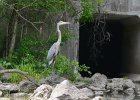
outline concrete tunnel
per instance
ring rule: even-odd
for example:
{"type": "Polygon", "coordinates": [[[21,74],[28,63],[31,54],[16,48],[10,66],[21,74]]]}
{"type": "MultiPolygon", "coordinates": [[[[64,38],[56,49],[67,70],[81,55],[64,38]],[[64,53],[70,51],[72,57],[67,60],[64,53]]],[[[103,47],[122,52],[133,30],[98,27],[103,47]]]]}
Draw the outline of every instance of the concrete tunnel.
{"type": "MultiPolygon", "coordinates": [[[[100,49],[100,53],[99,53],[96,58],[95,56],[91,57],[92,53],[94,53],[95,52],[91,52],[91,44],[93,44],[89,42],[90,37],[93,32],[94,22],[88,23],[82,24],[84,23],[80,23],[79,48],[79,63],[80,65],[84,64],[90,67],[90,70],[92,73],[93,74],[98,72],[106,75],[110,78],[117,77],[124,77],[122,76],[126,73],[135,73],[139,74],[140,72],[140,19],[138,16],[132,15],[124,15],[108,14],[105,21],[106,23],[105,27],[107,32],[108,31],[111,35],[110,42],[105,43],[100,49]]],[[[82,76],[88,76],[88,74],[86,73],[82,73],[81,72],[82,76]]]]}

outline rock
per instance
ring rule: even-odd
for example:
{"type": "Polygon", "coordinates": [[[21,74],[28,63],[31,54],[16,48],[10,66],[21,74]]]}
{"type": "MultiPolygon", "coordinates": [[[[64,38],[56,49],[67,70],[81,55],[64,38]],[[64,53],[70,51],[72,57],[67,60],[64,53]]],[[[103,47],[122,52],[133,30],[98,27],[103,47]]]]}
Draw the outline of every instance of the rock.
{"type": "Polygon", "coordinates": [[[133,88],[129,88],[124,91],[125,93],[130,95],[134,94],[134,89],[133,88]]]}
{"type": "Polygon", "coordinates": [[[108,83],[107,85],[107,89],[111,90],[112,91],[123,91],[123,87],[124,79],[122,78],[113,78],[111,83],[108,83]]]}
{"type": "MultiPolygon", "coordinates": [[[[107,100],[138,100],[133,98],[135,98],[135,95],[133,94],[132,95],[116,94],[116,95],[112,95],[111,98],[110,97],[107,100]]],[[[106,99],[105,100],[106,100],[106,99]]],[[[138,99],[139,100],[139,99],[138,99]]]]}
{"type": "Polygon", "coordinates": [[[93,95],[93,94],[92,90],[91,90],[87,88],[82,88],[81,90],[80,88],[80,93],[78,94],[82,95],[86,95],[88,97],[92,97],[93,95]]]}
{"type": "Polygon", "coordinates": [[[120,91],[124,92],[126,90],[130,88],[134,90],[135,88],[135,84],[129,79],[117,78],[113,78],[111,83],[108,83],[107,85],[107,89],[113,91],[120,91]]]}
{"type": "Polygon", "coordinates": [[[52,75],[50,76],[45,79],[42,79],[38,82],[41,84],[48,84],[52,86],[57,84],[65,80],[66,79],[57,75],[52,75]]]}
{"type": "Polygon", "coordinates": [[[61,98],[57,97],[59,98],[50,98],[46,100],[62,100],[60,99],[65,100],[73,100],[71,99],[64,99],[60,97],[61,98]]]}
{"type": "Polygon", "coordinates": [[[14,84],[10,84],[5,86],[5,90],[7,90],[11,93],[14,92],[14,93],[19,91],[19,89],[18,85],[14,84]]]}
{"type": "Polygon", "coordinates": [[[107,83],[107,77],[104,75],[99,73],[95,73],[91,78],[91,79],[93,82],[93,86],[94,86],[101,89],[105,89],[105,87],[107,83]]]}
{"type": "Polygon", "coordinates": [[[123,97],[124,99],[122,100],[138,100],[140,99],[136,99],[134,94],[130,95],[128,95],[123,97]]]}
{"type": "Polygon", "coordinates": [[[19,89],[18,85],[9,83],[2,83],[4,84],[0,84],[0,90],[3,91],[7,91],[11,93],[14,93],[19,91],[19,89]]]}
{"type": "Polygon", "coordinates": [[[79,89],[68,81],[69,80],[65,80],[59,84],[58,83],[52,92],[50,97],[49,100],[56,100],[54,99],[58,100],[56,99],[60,100],[58,98],[62,96],[67,96],[73,100],[85,100],[90,98],[87,96],[93,96],[93,95],[92,91],[86,88],[82,89],[79,89]],[[90,93],[87,93],[88,92],[90,93]]]}
{"type": "Polygon", "coordinates": [[[76,87],[80,89],[86,87],[87,84],[82,82],[78,82],[74,84],[76,87]]]}
{"type": "Polygon", "coordinates": [[[88,88],[94,91],[105,91],[107,89],[103,89],[90,85],[89,84],[88,88]]]}
{"type": "Polygon", "coordinates": [[[119,92],[115,90],[114,91],[113,90],[111,94],[115,97],[119,96],[119,92]]]}
{"type": "Polygon", "coordinates": [[[0,84],[0,90],[3,90],[1,91],[5,90],[5,85],[4,84],[0,84]]]}
{"type": "Polygon", "coordinates": [[[135,84],[131,81],[133,80],[127,79],[125,79],[123,85],[124,89],[132,88],[133,90],[135,88],[135,84]]]}
{"type": "Polygon", "coordinates": [[[0,91],[0,98],[3,94],[2,91],[0,91]]]}
{"type": "Polygon", "coordinates": [[[10,100],[10,98],[2,97],[0,97],[0,100],[10,100]]]}
{"type": "Polygon", "coordinates": [[[135,83],[135,91],[138,96],[140,96],[140,83],[135,83]]]}
{"type": "Polygon", "coordinates": [[[49,98],[53,88],[49,85],[43,84],[42,85],[38,87],[30,97],[30,100],[48,100],[48,98],[49,98]]]}
{"type": "Polygon", "coordinates": [[[28,95],[25,93],[21,93],[23,92],[19,93],[15,93],[11,94],[10,99],[13,100],[28,100],[28,95]]]}
{"type": "MultiPolygon", "coordinates": [[[[63,94],[63,95],[56,98],[59,100],[73,100],[70,96],[70,95],[63,94]]],[[[52,98],[52,100],[53,100],[53,99],[52,98]]]]}
{"type": "Polygon", "coordinates": [[[97,96],[101,96],[105,93],[102,91],[95,91],[95,95],[97,96]]]}
{"type": "Polygon", "coordinates": [[[25,80],[21,81],[19,84],[19,88],[21,92],[26,92],[27,93],[31,92],[37,88],[35,84],[29,81],[25,80]]]}
{"type": "Polygon", "coordinates": [[[104,100],[103,97],[99,96],[96,96],[96,97],[91,100],[104,100]]]}

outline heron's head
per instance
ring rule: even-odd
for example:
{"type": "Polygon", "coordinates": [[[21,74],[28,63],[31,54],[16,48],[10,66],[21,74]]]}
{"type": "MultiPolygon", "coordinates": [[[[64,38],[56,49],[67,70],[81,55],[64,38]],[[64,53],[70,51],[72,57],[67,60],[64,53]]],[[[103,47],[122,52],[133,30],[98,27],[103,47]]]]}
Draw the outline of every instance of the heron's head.
{"type": "Polygon", "coordinates": [[[70,22],[68,22],[60,21],[56,24],[60,26],[61,25],[70,24],[70,22]]]}

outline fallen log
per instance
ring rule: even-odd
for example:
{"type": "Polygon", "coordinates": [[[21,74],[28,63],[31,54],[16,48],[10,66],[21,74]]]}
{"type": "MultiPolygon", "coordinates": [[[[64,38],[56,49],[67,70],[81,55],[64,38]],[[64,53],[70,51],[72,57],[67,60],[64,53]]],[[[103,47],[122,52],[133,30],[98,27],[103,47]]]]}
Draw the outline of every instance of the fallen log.
{"type": "Polygon", "coordinates": [[[17,73],[22,75],[26,77],[26,78],[37,86],[39,86],[39,85],[32,77],[28,75],[29,74],[25,72],[20,70],[14,69],[3,69],[5,70],[0,70],[0,74],[9,73],[17,73]]]}

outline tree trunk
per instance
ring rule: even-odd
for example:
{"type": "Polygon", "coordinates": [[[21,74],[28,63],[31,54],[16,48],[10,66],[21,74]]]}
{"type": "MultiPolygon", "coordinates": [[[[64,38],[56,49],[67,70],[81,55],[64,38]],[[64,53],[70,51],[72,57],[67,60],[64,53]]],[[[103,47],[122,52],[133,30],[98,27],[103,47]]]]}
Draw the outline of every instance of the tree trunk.
{"type": "Polygon", "coordinates": [[[16,35],[17,24],[18,22],[17,21],[18,19],[14,10],[11,10],[11,17],[10,17],[7,29],[6,43],[6,48],[5,53],[6,51],[6,57],[10,57],[12,53],[15,43],[15,39],[16,35]]]}
{"type": "Polygon", "coordinates": [[[6,43],[6,48],[5,52],[6,52],[5,56],[7,57],[9,55],[9,51],[11,39],[13,31],[12,28],[14,20],[15,13],[13,9],[11,12],[11,17],[10,17],[7,29],[6,43]]]}
{"type": "Polygon", "coordinates": [[[16,16],[14,24],[13,32],[11,41],[9,50],[9,54],[8,57],[11,58],[15,45],[16,38],[16,34],[18,22],[18,17],[16,16]]]}

